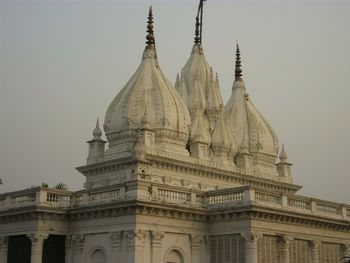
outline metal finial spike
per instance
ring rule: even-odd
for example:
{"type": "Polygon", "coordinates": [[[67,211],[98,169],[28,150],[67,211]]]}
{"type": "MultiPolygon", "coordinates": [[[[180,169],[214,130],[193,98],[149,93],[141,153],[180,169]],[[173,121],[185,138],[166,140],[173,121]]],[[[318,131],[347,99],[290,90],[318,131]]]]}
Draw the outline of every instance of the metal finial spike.
{"type": "Polygon", "coordinates": [[[236,80],[241,79],[242,75],[241,62],[240,49],[237,41],[236,46],[236,57],[235,74],[235,78],[236,80]]]}
{"type": "Polygon", "coordinates": [[[149,10],[147,26],[147,33],[148,33],[146,37],[147,41],[146,42],[147,46],[154,46],[155,42],[154,36],[153,25],[153,19],[152,6],[150,6],[149,10]]]}
{"type": "Polygon", "coordinates": [[[195,35],[194,42],[196,44],[200,44],[200,39],[199,32],[200,34],[199,27],[199,17],[197,14],[196,21],[195,35]]]}

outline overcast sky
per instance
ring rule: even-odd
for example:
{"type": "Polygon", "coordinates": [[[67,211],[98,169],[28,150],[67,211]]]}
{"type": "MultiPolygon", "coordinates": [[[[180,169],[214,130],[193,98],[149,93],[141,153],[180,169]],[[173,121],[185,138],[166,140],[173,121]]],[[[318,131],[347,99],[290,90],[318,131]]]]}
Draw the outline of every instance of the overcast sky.
{"type": "MultiPolygon", "coordinates": [[[[97,117],[103,120],[107,106],[137,68],[144,48],[146,21],[149,4],[153,5],[155,20],[155,33],[160,64],[167,77],[173,82],[189,56],[193,44],[194,21],[197,5],[197,0],[156,1],[52,0],[32,1],[0,0],[0,176],[4,183],[0,188],[1,192],[13,191],[46,182],[53,185],[63,181],[71,190],[81,189],[84,179],[74,168],[85,164],[88,148],[86,141],[90,139],[97,117]]],[[[290,160],[293,164],[294,182],[304,187],[299,194],[341,202],[350,203],[350,174],[349,170],[350,144],[349,136],[350,124],[350,87],[349,83],[350,69],[350,1],[328,0],[241,1],[233,0],[228,1],[207,0],[204,13],[203,46],[208,62],[219,74],[223,97],[227,101],[231,93],[234,71],[234,44],[237,39],[241,45],[244,80],[252,100],[277,133],[280,143],[284,143],[290,160]]]]}

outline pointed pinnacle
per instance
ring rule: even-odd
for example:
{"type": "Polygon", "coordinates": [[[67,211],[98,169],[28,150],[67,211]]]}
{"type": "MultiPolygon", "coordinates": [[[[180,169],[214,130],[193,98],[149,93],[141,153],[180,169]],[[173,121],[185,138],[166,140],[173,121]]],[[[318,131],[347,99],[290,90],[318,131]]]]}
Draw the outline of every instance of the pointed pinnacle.
{"type": "Polygon", "coordinates": [[[284,144],[282,144],[282,148],[279,156],[280,161],[283,162],[287,161],[288,157],[288,156],[285,150],[284,144]]]}
{"type": "Polygon", "coordinates": [[[175,88],[179,88],[178,87],[180,83],[180,76],[178,72],[177,74],[175,84],[175,88]]]}
{"type": "Polygon", "coordinates": [[[235,78],[236,80],[241,79],[242,75],[241,62],[240,49],[237,41],[236,46],[236,57],[235,74],[235,78]]]}
{"type": "Polygon", "coordinates": [[[147,30],[146,32],[148,33],[146,37],[147,40],[146,43],[148,47],[153,46],[154,46],[155,42],[153,27],[153,19],[152,6],[150,6],[149,11],[147,25],[147,30]]]}
{"type": "Polygon", "coordinates": [[[99,119],[97,118],[96,126],[92,133],[94,138],[96,139],[100,139],[102,135],[102,132],[99,126],[99,119]]]}

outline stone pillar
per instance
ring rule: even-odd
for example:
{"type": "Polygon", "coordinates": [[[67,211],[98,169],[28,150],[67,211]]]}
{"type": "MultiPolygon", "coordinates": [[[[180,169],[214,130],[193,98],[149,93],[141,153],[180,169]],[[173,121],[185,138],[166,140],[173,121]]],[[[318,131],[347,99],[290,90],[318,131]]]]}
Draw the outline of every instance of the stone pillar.
{"type": "Polygon", "coordinates": [[[318,241],[311,241],[311,249],[312,259],[312,263],[319,263],[320,261],[320,257],[319,253],[320,247],[320,242],[318,241]]]}
{"type": "Polygon", "coordinates": [[[248,232],[243,233],[242,236],[245,240],[245,263],[257,263],[258,261],[258,257],[257,242],[259,238],[261,238],[262,235],[255,232],[248,231],[248,232]]]}
{"type": "Polygon", "coordinates": [[[200,235],[190,235],[191,247],[191,253],[192,263],[195,263],[200,262],[200,243],[202,239],[202,236],[200,235]]]}
{"type": "Polygon", "coordinates": [[[123,231],[118,231],[110,233],[111,243],[111,262],[114,263],[122,263],[122,241],[123,231]]]}
{"type": "Polygon", "coordinates": [[[36,234],[29,234],[28,236],[31,240],[31,263],[42,263],[43,247],[44,240],[47,239],[48,235],[49,234],[40,234],[34,233],[36,234]]]}
{"type": "Polygon", "coordinates": [[[6,236],[0,236],[0,262],[5,262],[5,263],[7,262],[8,246],[8,237],[6,236]]]}
{"type": "Polygon", "coordinates": [[[290,243],[293,239],[292,238],[288,236],[283,235],[278,237],[278,241],[280,246],[279,261],[281,263],[289,263],[290,253],[290,243]]]}
{"type": "Polygon", "coordinates": [[[152,231],[151,234],[151,262],[154,263],[160,263],[162,262],[162,258],[161,251],[162,240],[164,237],[164,232],[156,231],[152,231]]]}
{"type": "Polygon", "coordinates": [[[83,254],[84,242],[84,235],[80,234],[78,235],[73,235],[72,238],[72,245],[73,255],[73,259],[72,263],[83,263],[83,257],[82,259],[83,254]]]}

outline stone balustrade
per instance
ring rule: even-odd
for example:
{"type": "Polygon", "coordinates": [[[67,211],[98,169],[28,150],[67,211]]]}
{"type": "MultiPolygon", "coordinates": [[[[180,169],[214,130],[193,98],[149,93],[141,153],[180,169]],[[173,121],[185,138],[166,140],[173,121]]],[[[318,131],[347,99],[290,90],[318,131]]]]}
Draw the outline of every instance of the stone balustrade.
{"type": "Polygon", "coordinates": [[[157,196],[158,200],[168,201],[178,203],[190,203],[191,199],[191,197],[190,193],[183,192],[179,191],[170,190],[162,189],[158,189],[158,191],[157,196]]]}
{"type": "MultiPolygon", "coordinates": [[[[205,192],[201,191],[195,191],[179,187],[171,189],[163,186],[155,186],[150,187],[155,192],[150,194],[149,200],[153,202],[170,203],[184,206],[199,207],[213,209],[221,207],[240,207],[253,205],[256,206],[277,208],[288,211],[297,211],[298,213],[311,214],[319,216],[350,221],[350,206],[291,194],[286,194],[255,188],[250,186],[246,186],[209,191],[205,192]]],[[[122,185],[117,185],[96,189],[73,192],[57,189],[38,187],[15,192],[0,194],[0,211],[4,211],[23,207],[34,206],[42,206],[62,208],[68,208],[101,204],[111,202],[119,202],[125,199],[126,194],[125,189],[122,185]]]]}

